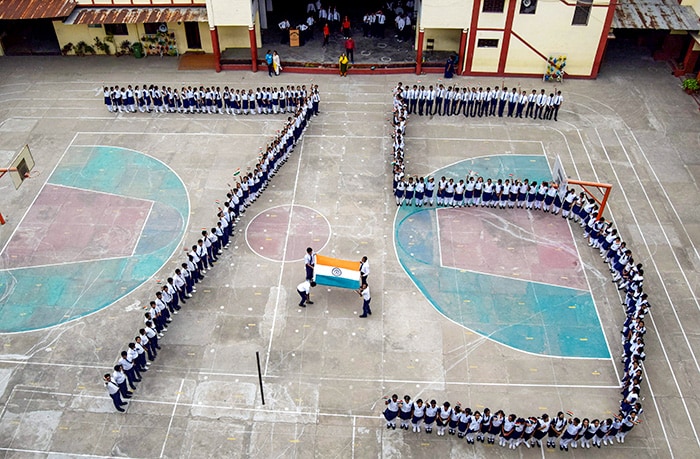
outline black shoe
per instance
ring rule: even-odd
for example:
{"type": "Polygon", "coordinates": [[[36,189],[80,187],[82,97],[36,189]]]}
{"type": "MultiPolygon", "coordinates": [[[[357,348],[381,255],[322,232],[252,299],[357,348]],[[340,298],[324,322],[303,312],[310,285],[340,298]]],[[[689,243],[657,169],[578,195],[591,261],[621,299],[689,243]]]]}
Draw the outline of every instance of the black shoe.
{"type": "Polygon", "coordinates": [[[130,395],[125,395],[122,397],[127,399],[132,398],[132,396],[130,395]]]}
{"type": "Polygon", "coordinates": [[[306,307],[306,305],[304,304],[300,304],[297,306],[302,307],[306,307]]]}
{"type": "Polygon", "coordinates": [[[117,408],[117,411],[121,412],[125,412],[125,409],[121,408],[117,408]]]}
{"type": "Polygon", "coordinates": [[[360,315],[359,318],[365,318],[368,316],[364,314],[362,315],[360,315]]]}
{"type": "Polygon", "coordinates": [[[312,301],[307,301],[306,304],[314,304],[314,302],[312,301]]]}

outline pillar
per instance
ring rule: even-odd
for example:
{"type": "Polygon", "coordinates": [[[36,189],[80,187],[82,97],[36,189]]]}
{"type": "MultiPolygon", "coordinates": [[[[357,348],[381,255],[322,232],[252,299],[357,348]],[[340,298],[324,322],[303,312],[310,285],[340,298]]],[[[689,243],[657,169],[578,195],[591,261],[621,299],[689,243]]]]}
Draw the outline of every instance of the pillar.
{"type": "Polygon", "coordinates": [[[216,26],[210,28],[213,53],[215,58],[215,70],[217,73],[221,72],[222,67],[221,66],[221,56],[219,40],[218,34],[218,30],[216,26]]]}
{"type": "Polygon", "coordinates": [[[420,75],[422,72],[423,49],[424,35],[424,29],[420,27],[418,35],[417,51],[416,62],[416,75],[420,75]]]}
{"type": "Polygon", "coordinates": [[[698,58],[700,54],[700,51],[694,51],[695,41],[691,38],[688,48],[683,61],[683,69],[687,74],[693,71],[697,62],[698,58]]]}
{"type": "Polygon", "coordinates": [[[251,68],[252,72],[256,73],[258,69],[257,56],[257,46],[256,35],[254,26],[249,26],[249,35],[251,50],[251,59],[252,63],[251,68]]]}
{"type": "Polygon", "coordinates": [[[458,60],[457,71],[459,75],[462,75],[464,70],[465,55],[467,36],[468,30],[463,29],[460,39],[459,51],[458,60]]]}

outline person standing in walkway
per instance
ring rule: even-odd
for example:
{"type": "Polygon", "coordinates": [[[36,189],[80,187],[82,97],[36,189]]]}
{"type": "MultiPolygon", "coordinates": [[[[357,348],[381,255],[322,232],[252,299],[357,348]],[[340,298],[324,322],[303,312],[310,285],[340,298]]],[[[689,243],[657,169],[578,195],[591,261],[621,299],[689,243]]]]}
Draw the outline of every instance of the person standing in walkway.
{"type": "Polygon", "coordinates": [[[345,47],[346,53],[350,60],[351,64],[354,64],[354,55],[355,43],[353,38],[352,37],[348,37],[345,41],[345,47]]]}
{"type": "Polygon", "coordinates": [[[341,77],[345,77],[347,76],[348,64],[349,60],[346,54],[344,53],[340,55],[339,62],[339,67],[340,75],[341,77]]]}
{"type": "Polygon", "coordinates": [[[323,27],[323,42],[322,47],[326,47],[329,44],[330,30],[328,23],[325,23],[323,27]]]}
{"type": "Polygon", "coordinates": [[[276,76],[280,76],[279,75],[282,70],[281,62],[280,57],[276,50],[274,51],[273,52],[273,69],[276,76]]]}
{"type": "Polygon", "coordinates": [[[314,269],[316,258],[315,254],[312,248],[308,247],[306,250],[306,254],[304,258],[305,266],[306,280],[310,281],[313,279],[314,269]]]}
{"type": "Polygon", "coordinates": [[[105,373],[103,377],[105,386],[110,396],[117,411],[121,412],[125,412],[125,409],[121,406],[128,404],[121,400],[119,386],[115,382],[111,380],[111,377],[109,373],[105,373]]]}
{"type": "Polygon", "coordinates": [[[268,73],[269,77],[273,77],[273,56],[271,50],[268,50],[265,56],[266,63],[268,67],[268,73]]]}
{"type": "Polygon", "coordinates": [[[370,307],[371,297],[370,290],[367,284],[363,283],[361,287],[358,291],[358,293],[363,299],[363,314],[358,317],[362,318],[366,318],[367,316],[372,314],[370,307]]]}

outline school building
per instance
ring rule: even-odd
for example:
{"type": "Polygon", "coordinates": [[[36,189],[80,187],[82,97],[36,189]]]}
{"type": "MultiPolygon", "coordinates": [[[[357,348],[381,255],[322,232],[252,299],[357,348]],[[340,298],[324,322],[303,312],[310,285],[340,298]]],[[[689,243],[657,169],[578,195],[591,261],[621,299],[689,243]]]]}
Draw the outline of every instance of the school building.
{"type": "MultiPolygon", "coordinates": [[[[655,58],[672,60],[678,73],[697,73],[700,53],[700,0],[593,0],[416,0],[412,2],[415,61],[406,71],[440,71],[423,67],[424,53],[435,51],[453,51],[457,58],[457,72],[464,75],[568,77],[596,78],[606,47],[611,40],[621,37],[651,46],[655,58]]],[[[260,48],[269,46],[263,38],[268,27],[277,28],[278,11],[289,11],[291,6],[305,13],[307,0],[1,0],[0,5],[0,55],[53,54],[119,54],[132,52],[136,42],[146,55],[178,55],[189,52],[211,53],[216,71],[222,70],[221,51],[229,48],[250,50],[248,69],[256,70],[262,58],[260,48]]],[[[388,6],[395,7],[400,1],[383,2],[376,0],[337,0],[334,5],[345,15],[350,15],[356,24],[361,24],[362,14],[372,7],[387,9],[388,20],[393,18],[388,6]]]]}

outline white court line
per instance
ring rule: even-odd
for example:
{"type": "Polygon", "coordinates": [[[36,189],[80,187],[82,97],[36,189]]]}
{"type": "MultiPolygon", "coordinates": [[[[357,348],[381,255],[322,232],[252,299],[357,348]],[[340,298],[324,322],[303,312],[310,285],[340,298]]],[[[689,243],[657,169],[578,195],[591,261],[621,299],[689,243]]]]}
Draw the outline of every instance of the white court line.
{"type": "MultiPolygon", "coordinates": [[[[573,388],[596,389],[619,389],[620,385],[574,384],[513,383],[507,383],[483,381],[465,381],[459,380],[451,381],[443,379],[439,380],[410,380],[378,378],[335,377],[319,377],[315,375],[307,375],[308,377],[322,381],[335,382],[345,382],[373,384],[389,383],[399,385],[449,385],[469,387],[508,387],[512,386],[542,388],[573,388]]],[[[199,376],[206,376],[228,378],[245,378],[257,381],[258,373],[238,373],[220,372],[202,369],[189,368],[183,371],[178,368],[173,369],[154,366],[159,372],[171,374],[190,374],[195,373],[199,376]]],[[[48,367],[105,370],[107,366],[84,363],[67,364],[65,363],[0,360],[0,363],[16,365],[32,365],[44,368],[48,367]]],[[[288,378],[284,375],[268,374],[266,378],[275,379],[288,378]]]]}
{"type": "MultiPolygon", "coordinates": [[[[700,439],[697,432],[683,393],[681,389],[662,340],[655,323],[653,317],[650,312],[649,316],[651,317],[654,327],[657,331],[657,338],[667,362],[671,376],[678,392],[689,422],[693,431],[698,446],[700,446],[700,439]]],[[[620,190],[631,214],[637,228],[642,229],[635,213],[634,209],[629,200],[616,170],[604,144],[597,128],[594,128],[602,148],[617,182],[620,186],[620,190]]],[[[653,254],[644,236],[643,231],[640,231],[640,236],[648,252],[658,274],[661,278],[653,258],[653,254]]],[[[665,287],[662,277],[662,285],[665,287]]],[[[682,326],[681,329],[685,335],[682,326]]],[[[670,449],[670,441],[669,446],[670,449]]]]}
{"type": "MultiPolygon", "coordinates": [[[[301,136],[298,142],[293,148],[298,150],[297,167],[291,200],[289,204],[290,208],[289,217],[282,253],[282,261],[280,264],[280,270],[279,279],[277,287],[277,293],[272,323],[270,330],[270,336],[263,375],[267,376],[272,346],[274,337],[274,333],[281,294],[283,275],[286,263],[285,262],[288,244],[290,236],[293,214],[294,205],[296,197],[301,165],[301,161],[303,154],[304,134],[302,131],[301,136]]],[[[291,155],[294,151],[288,153],[291,155]]]]}
{"type": "MultiPolygon", "coordinates": [[[[617,381],[621,381],[620,373],[614,359],[614,355],[609,340],[608,335],[605,331],[597,303],[595,299],[588,274],[588,270],[584,268],[583,271],[584,277],[588,286],[588,290],[591,295],[596,313],[604,338],[609,354],[611,357],[611,364],[616,375],[617,381]]],[[[565,134],[558,129],[549,126],[548,128],[558,133],[563,139],[570,157],[575,171],[576,177],[580,179],[579,171],[575,161],[574,156],[567,138],[565,134]]],[[[574,231],[571,224],[567,223],[578,258],[583,264],[583,261],[575,238],[574,231]]],[[[588,151],[580,135],[579,129],[575,125],[566,122],[578,132],[583,147],[587,154],[590,164],[590,155],[588,155],[588,151]]],[[[592,163],[590,167],[594,170],[592,163]]],[[[598,180],[596,174],[596,180],[598,180]]]]}
{"type": "Polygon", "coordinates": [[[353,458],[354,459],[355,455],[355,448],[356,428],[356,416],[352,416],[352,428],[351,449],[351,458],[353,458]]]}
{"type": "Polygon", "coordinates": [[[81,260],[71,261],[52,263],[33,265],[27,266],[22,266],[6,268],[0,268],[0,272],[15,271],[28,269],[47,268],[45,267],[65,266],[75,264],[116,260],[120,259],[129,258],[131,255],[126,255],[122,256],[110,257],[95,259],[81,260]]]}
{"type": "MultiPolygon", "coordinates": [[[[14,453],[19,453],[43,456],[47,457],[56,458],[66,457],[68,458],[75,457],[105,459],[114,459],[115,456],[108,456],[93,454],[53,451],[36,450],[20,448],[14,448],[0,447],[0,451],[4,451],[14,453]]],[[[131,459],[137,459],[137,457],[131,457],[131,459]]]]}
{"type": "MultiPolygon", "coordinates": [[[[670,453],[673,456],[670,439],[666,430],[664,420],[661,415],[657,402],[652,389],[648,373],[647,374],[645,369],[645,374],[647,377],[647,383],[656,408],[656,413],[661,426],[663,435],[670,453]]],[[[590,153],[582,137],[581,132],[578,128],[575,127],[579,139],[588,159],[589,165],[597,182],[600,182],[600,179],[592,161],[590,153]]],[[[661,346],[665,356],[667,365],[671,368],[671,364],[660,336],[659,330],[654,321],[651,311],[648,315],[656,332],[657,338],[661,346]]],[[[612,221],[615,221],[614,215],[611,208],[608,208],[612,221]]],[[[570,151],[570,153],[573,162],[573,155],[570,151]]],[[[618,300],[620,296],[618,292],[618,300]]],[[[620,380],[619,375],[617,380],[620,380]]],[[[578,174],[578,170],[576,167],[577,173],[578,174]]]]}
{"type": "MultiPolygon", "coordinates": [[[[689,234],[671,199],[667,193],[666,188],[662,185],[661,181],[656,173],[649,160],[632,130],[628,128],[629,134],[631,135],[638,147],[640,152],[644,158],[649,170],[654,177],[658,185],[657,189],[660,189],[666,199],[667,204],[670,206],[675,216],[680,223],[685,235],[694,251],[696,257],[700,258],[700,255],[689,234]]],[[[634,163],[631,163],[633,170],[634,168],[634,163]]],[[[697,297],[694,297],[697,304],[697,297]]]]}
{"type": "MultiPolygon", "coordinates": [[[[72,189],[74,190],[91,192],[116,197],[147,202],[152,205],[155,201],[148,199],[136,197],[132,197],[127,195],[121,195],[114,193],[86,188],[68,185],[52,183],[48,183],[48,185],[63,188],[72,189]]],[[[75,144],[71,147],[82,147],[84,146],[75,144]]],[[[88,147],[86,145],[83,147],[88,147]]]]}
{"type": "MultiPolygon", "coordinates": [[[[689,280],[676,254],[667,232],[658,215],[647,192],[646,187],[643,186],[642,181],[638,174],[633,162],[616,131],[614,131],[616,137],[621,146],[629,164],[630,164],[640,188],[645,197],[656,220],[673,257],[686,284],[691,294],[692,302],[693,300],[699,312],[700,310],[700,304],[689,280]]],[[[661,282],[675,315],[676,309],[670,297],[670,294],[666,288],[666,282],[661,282]]],[[[700,366],[691,348],[691,351],[696,365],[696,369],[700,372],[700,366]]],[[[660,278],[661,273],[652,256],[652,262],[660,278]]],[[[682,326],[681,328],[686,342],[690,349],[690,344],[682,326]]],[[[685,228],[682,221],[679,220],[682,227],[685,228]]],[[[663,189],[665,187],[661,186],[659,188],[663,189]]],[[[669,198],[668,202],[671,202],[669,198]]],[[[678,320],[680,325],[680,320],[678,320]]]]}
{"type": "Polygon", "coordinates": [[[22,224],[27,215],[44,189],[47,185],[50,178],[58,167],[76,139],[79,133],[75,133],[73,137],[52,170],[48,175],[45,181],[19,221],[17,225],[10,235],[6,242],[0,251],[0,254],[4,253],[7,246],[14,236],[22,224]]]}
{"type": "Polygon", "coordinates": [[[135,255],[144,230],[147,224],[153,210],[154,204],[153,200],[152,201],[145,219],[144,220],[135,243],[131,254],[132,258],[135,255]]]}
{"type": "Polygon", "coordinates": [[[185,379],[182,379],[180,385],[175,402],[173,404],[173,408],[165,435],[160,454],[160,458],[164,457],[164,452],[166,447],[168,438],[171,430],[173,421],[175,416],[179,400],[182,394],[182,390],[184,385],[185,379]]]}
{"type": "MultiPolygon", "coordinates": [[[[244,237],[247,245],[254,253],[264,259],[273,263],[285,263],[298,262],[303,260],[303,257],[301,258],[289,260],[286,259],[280,260],[273,259],[265,256],[256,251],[248,240],[248,229],[255,219],[265,213],[270,212],[274,209],[288,207],[290,206],[286,204],[270,207],[261,211],[252,218],[250,220],[246,226],[244,233],[244,237]]],[[[321,213],[312,207],[296,204],[296,207],[302,207],[314,211],[324,219],[328,225],[329,231],[329,238],[318,251],[319,252],[323,251],[330,241],[330,236],[333,234],[332,227],[328,219],[321,213]]],[[[291,215],[291,208],[290,210],[290,217],[291,215]]]]}

